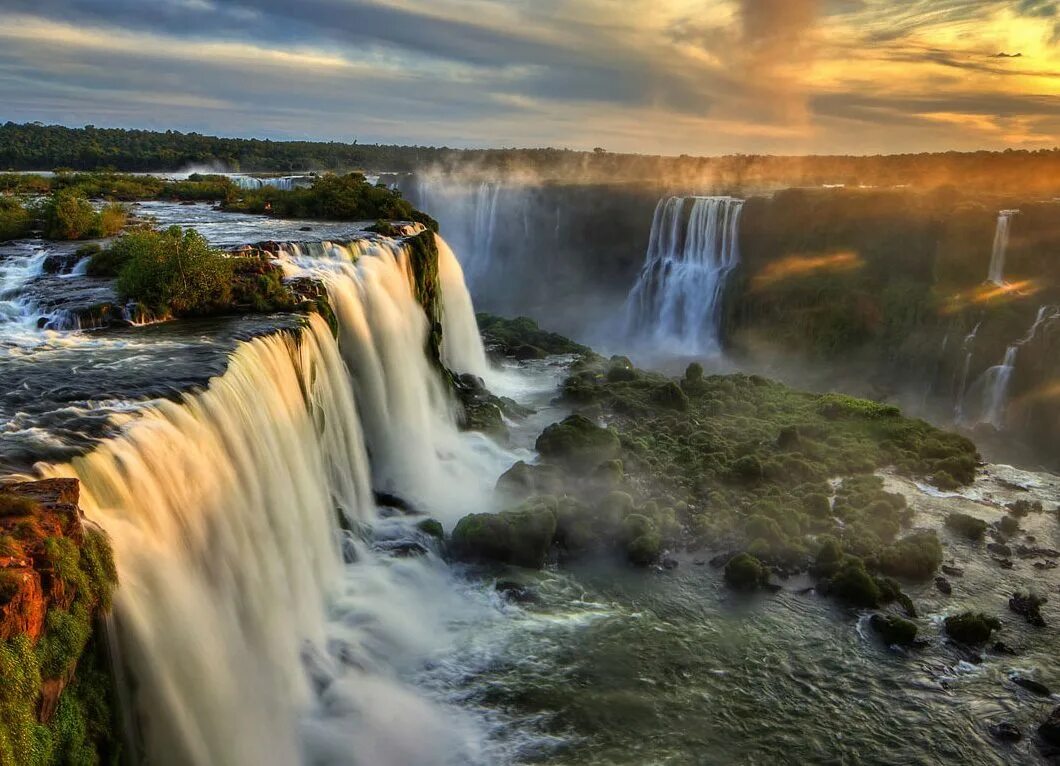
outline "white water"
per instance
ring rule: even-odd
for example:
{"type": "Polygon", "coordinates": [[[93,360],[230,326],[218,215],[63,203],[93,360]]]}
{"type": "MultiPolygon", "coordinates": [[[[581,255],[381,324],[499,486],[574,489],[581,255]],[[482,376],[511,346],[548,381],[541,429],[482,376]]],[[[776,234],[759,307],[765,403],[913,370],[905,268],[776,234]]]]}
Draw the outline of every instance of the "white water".
{"type": "Polygon", "coordinates": [[[962,348],[964,352],[964,361],[955,400],[954,413],[954,419],[956,423],[962,423],[964,419],[964,401],[967,388],[967,382],[974,351],[974,342],[982,322],[975,325],[971,332],[966,335],[962,343],[962,348]]]}
{"type": "Polygon", "coordinates": [[[268,187],[284,191],[291,191],[297,188],[310,186],[313,180],[311,176],[302,175],[275,177],[263,177],[233,174],[228,177],[238,187],[245,190],[257,190],[268,187]]]}
{"type": "MultiPolygon", "coordinates": [[[[318,316],[302,332],[277,334],[245,343],[232,355],[227,372],[200,393],[147,405],[139,415],[124,417],[121,434],[67,465],[41,466],[42,474],[75,476],[82,481],[84,510],[112,536],[121,582],[114,611],[148,761],[160,764],[419,764],[480,762],[484,752],[482,724],[408,686],[401,673],[452,639],[447,620],[482,620],[496,605],[466,600],[436,558],[397,560],[377,556],[359,537],[341,534],[340,514],[350,528],[414,539],[417,534],[404,519],[379,520],[372,501],[372,488],[393,492],[450,523],[465,513],[489,507],[492,482],[515,458],[481,437],[457,432],[448,395],[424,352],[428,319],[412,294],[405,248],[393,240],[365,240],[347,245],[293,246],[281,256],[288,269],[323,277],[340,323],[338,340],[318,316]],[[357,563],[343,565],[343,551],[357,563]]],[[[448,360],[486,364],[479,339],[465,330],[475,320],[454,259],[446,246],[440,256],[448,360]]]]}
{"type": "Polygon", "coordinates": [[[1011,380],[1015,369],[1018,353],[1021,347],[1033,341],[1039,330],[1044,324],[1060,318],[1060,309],[1053,306],[1040,306],[1034,321],[1025,336],[1008,347],[1001,363],[988,369],[983,375],[981,382],[983,394],[982,413],[979,422],[990,424],[999,430],[1005,426],[1011,380]]]}
{"type": "Polygon", "coordinates": [[[720,352],[721,304],[727,277],[739,262],[739,222],[743,200],[726,197],[670,197],[660,200],[655,211],[645,263],[627,299],[626,311],[627,333],[631,340],[643,346],[683,354],[715,354],[720,352]]]}
{"type": "Polygon", "coordinates": [[[444,177],[426,174],[417,176],[414,192],[416,206],[436,216],[442,230],[460,256],[468,287],[474,295],[480,295],[487,288],[495,270],[499,267],[496,246],[499,206],[502,196],[508,201],[512,197],[517,205],[525,196],[518,187],[506,186],[499,182],[484,181],[473,185],[463,184],[444,177]]]}
{"type": "Polygon", "coordinates": [[[1009,239],[1010,225],[1012,217],[1020,212],[1016,210],[1001,210],[998,216],[988,274],[988,281],[998,285],[1004,284],[1004,268],[1009,239]]]}

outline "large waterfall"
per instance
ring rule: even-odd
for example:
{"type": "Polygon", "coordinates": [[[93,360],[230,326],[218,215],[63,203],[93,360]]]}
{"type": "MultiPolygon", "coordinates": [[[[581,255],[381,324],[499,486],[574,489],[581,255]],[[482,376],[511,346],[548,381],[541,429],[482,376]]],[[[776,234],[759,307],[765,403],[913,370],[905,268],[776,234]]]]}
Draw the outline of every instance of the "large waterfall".
{"type": "Polygon", "coordinates": [[[1019,210],[1001,210],[998,216],[989,267],[987,280],[998,285],[1004,284],[1004,275],[1005,259],[1007,252],[1011,220],[1014,215],[1018,214],[1019,210]]]}
{"type": "Polygon", "coordinates": [[[744,200],[727,197],[669,197],[659,201],[654,215],[649,245],[644,265],[627,301],[626,314],[628,333],[631,339],[648,347],[684,354],[717,353],[720,349],[721,305],[727,277],[739,262],[739,220],[744,200]]]}
{"type": "MultiPolygon", "coordinates": [[[[409,692],[380,659],[396,657],[442,632],[442,596],[395,594],[394,588],[438,588],[445,579],[427,559],[382,563],[360,537],[376,515],[372,489],[390,491],[447,522],[482,505],[507,456],[483,440],[457,433],[450,400],[425,351],[429,323],[412,290],[405,246],[395,240],[289,246],[280,255],[289,271],[323,278],[340,325],[337,339],[317,315],[300,331],[278,333],[246,342],[231,356],[227,371],[202,391],[151,404],[125,420],[121,434],[67,465],[41,466],[42,473],[80,478],[86,515],[107,529],[113,540],[121,580],[114,615],[140,734],[149,762],[160,764],[284,765],[302,762],[399,764],[436,763],[437,747],[466,763],[470,752],[461,726],[430,702],[409,692]]],[[[487,366],[457,262],[439,239],[446,362],[482,374],[487,366]]]]}

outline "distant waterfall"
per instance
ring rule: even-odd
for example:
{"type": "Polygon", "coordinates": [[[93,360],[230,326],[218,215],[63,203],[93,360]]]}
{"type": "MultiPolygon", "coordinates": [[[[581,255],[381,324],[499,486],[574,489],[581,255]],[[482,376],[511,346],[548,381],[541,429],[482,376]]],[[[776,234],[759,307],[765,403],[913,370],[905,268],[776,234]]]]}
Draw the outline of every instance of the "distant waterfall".
{"type": "Polygon", "coordinates": [[[964,418],[964,400],[967,388],[967,382],[974,351],[974,344],[981,322],[975,325],[971,332],[966,335],[962,343],[962,350],[964,354],[964,360],[955,398],[954,415],[955,422],[960,423],[964,418]]]}
{"type": "Polygon", "coordinates": [[[1020,212],[1016,210],[1001,210],[998,216],[988,274],[988,281],[998,285],[1004,284],[1004,268],[1009,239],[1010,225],[1012,217],[1020,212]]]}
{"type": "Polygon", "coordinates": [[[441,230],[459,254],[468,287],[474,295],[484,287],[495,267],[495,254],[499,201],[507,189],[502,183],[491,181],[467,184],[443,177],[417,176],[411,194],[413,203],[439,220],[441,230]]]}
{"type": "MultiPolygon", "coordinates": [[[[393,581],[357,536],[347,533],[375,520],[372,489],[391,491],[450,524],[463,513],[484,509],[498,471],[486,464],[488,446],[458,434],[447,392],[423,350],[429,324],[411,289],[406,248],[397,240],[364,240],[353,243],[290,246],[279,255],[287,269],[323,278],[340,325],[337,340],[321,317],[311,315],[303,331],[280,332],[243,343],[231,356],[227,370],[203,391],[151,404],[121,424],[122,433],[66,465],[40,466],[41,473],[80,478],[86,515],[106,529],[113,539],[121,584],[116,597],[115,618],[149,763],[278,766],[317,761],[307,751],[332,764],[433,762],[434,747],[460,753],[462,733],[432,703],[414,698],[379,662],[390,646],[417,639],[409,631],[430,631],[430,603],[409,606],[409,595],[393,596],[393,581]],[[343,548],[359,563],[344,568],[343,548]],[[418,612],[412,622],[398,614],[410,607],[418,612]],[[417,736],[408,737],[408,720],[416,720],[417,736]]],[[[486,366],[470,305],[451,251],[443,247],[439,262],[448,361],[486,366]]],[[[401,578],[414,579],[429,564],[411,561],[401,578]]]]}
{"type": "Polygon", "coordinates": [[[739,262],[739,223],[743,200],[726,197],[669,197],[659,201],[654,215],[646,259],[637,281],[627,299],[626,318],[629,336],[635,341],[674,352],[691,354],[716,353],[720,350],[721,304],[727,277],[739,262]]]}
{"type": "Polygon", "coordinates": [[[229,175],[230,180],[238,187],[245,190],[258,190],[269,187],[284,191],[291,191],[298,188],[310,186],[313,180],[312,176],[303,175],[285,176],[272,176],[229,175]]]}
{"type": "Polygon", "coordinates": [[[981,378],[983,400],[979,422],[989,424],[999,429],[1004,428],[1010,386],[1020,348],[1034,340],[1040,328],[1045,324],[1060,318],[1060,308],[1053,306],[1040,306],[1034,321],[1025,336],[1008,347],[1001,363],[988,369],[981,378]]]}

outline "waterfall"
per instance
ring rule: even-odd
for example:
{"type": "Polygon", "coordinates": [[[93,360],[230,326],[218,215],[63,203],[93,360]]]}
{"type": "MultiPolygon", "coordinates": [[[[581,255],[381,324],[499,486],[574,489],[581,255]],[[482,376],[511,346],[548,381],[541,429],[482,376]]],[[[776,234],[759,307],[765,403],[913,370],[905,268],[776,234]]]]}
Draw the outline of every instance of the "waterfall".
{"type": "Polygon", "coordinates": [[[1017,210],[1001,210],[998,216],[987,280],[998,285],[1004,284],[1004,274],[1005,258],[1008,246],[1011,218],[1020,212],[1017,210]]]}
{"type": "Polygon", "coordinates": [[[967,381],[974,351],[974,342],[982,322],[976,324],[970,332],[965,337],[962,343],[962,348],[964,352],[964,361],[955,399],[954,412],[955,423],[961,423],[964,419],[964,400],[967,388],[967,381]]]}
{"type": "MultiPolygon", "coordinates": [[[[139,414],[123,416],[120,434],[66,465],[39,466],[40,473],[80,478],[85,514],[109,531],[121,577],[113,614],[148,762],[160,764],[284,765],[304,762],[401,764],[435,763],[438,746],[465,763],[478,751],[452,713],[410,692],[389,670],[395,660],[437,638],[456,607],[445,601],[444,575],[430,559],[383,563],[357,536],[377,519],[371,490],[391,491],[451,525],[458,515],[488,508],[489,486],[512,458],[483,437],[458,434],[448,394],[425,352],[428,319],[413,295],[407,250],[399,240],[365,239],[349,244],[286,245],[278,256],[287,271],[323,278],[340,327],[337,339],[320,316],[311,315],[303,331],[281,332],[245,342],[231,355],[227,371],[202,391],[144,405],[139,414]]],[[[439,265],[448,362],[486,365],[479,338],[468,333],[473,311],[450,249],[440,246],[439,265]]]]}
{"type": "Polygon", "coordinates": [[[312,176],[299,175],[276,177],[262,177],[236,174],[228,177],[239,188],[245,190],[259,190],[263,188],[270,187],[283,191],[291,191],[295,189],[312,185],[312,176]]]}
{"type": "Polygon", "coordinates": [[[1001,363],[988,369],[983,376],[983,397],[981,422],[989,424],[998,429],[1004,428],[1009,395],[1009,388],[1020,348],[1034,340],[1039,330],[1044,324],[1060,318],[1060,308],[1053,306],[1040,306],[1034,321],[1025,336],[1008,347],[1001,363]]]}
{"type": "Polygon", "coordinates": [[[655,210],[645,262],[635,285],[628,296],[626,308],[627,331],[630,338],[644,345],[680,353],[693,354],[720,352],[721,305],[727,277],[739,262],[739,220],[744,200],[725,197],[671,197],[660,200],[655,210]]]}
{"type": "Polygon", "coordinates": [[[461,262],[469,290],[478,296],[485,287],[495,266],[495,252],[499,204],[504,186],[499,182],[483,181],[476,184],[456,181],[446,176],[416,175],[415,185],[411,191],[411,200],[416,206],[437,218],[442,232],[453,242],[454,249],[461,254],[461,262]]]}

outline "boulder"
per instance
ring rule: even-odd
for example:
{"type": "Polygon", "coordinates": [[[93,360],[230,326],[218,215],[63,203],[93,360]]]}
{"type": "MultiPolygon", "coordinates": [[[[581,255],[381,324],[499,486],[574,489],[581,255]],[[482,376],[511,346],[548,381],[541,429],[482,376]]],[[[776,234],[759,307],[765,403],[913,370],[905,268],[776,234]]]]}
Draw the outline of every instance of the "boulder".
{"type": "Polygon", "coordinates": [[[746,591],[756,590],[767,585],[769,581],[768,569],[755,557],[747,553],[740,553],[729,560],[725,566],[724,574],[726,582],[729,586],[737,590],[746,591]]]}
{"type": "Polygon", "coordinates": [[[1022,733],[1018,726],[1010,722],[1000,722],[990,726],[989,731],[996,739],[1007,742],[1014,742],[1019,741],[1022,737],[1022,733]]]}
{"type": "Polygon", "coordinates": [[[910,621],[893,615],[873,614],[869,621],[870,626],[881,638],[887,645],[911,645],[915,642],[918,631],[917,625],[910,621]]]}
{"type": "Polygon", "coordinates": [[[1051,691],[1045,684],[1030,678],[1016,675],[1011,678],[1012,682],[1018,686],[1025,689],[1038,696],[1047,697],[1051,696],[1051,691]]]}
{"type": "Polygon", "coordinates": [[[942,593],[946,595],[952,595],[952,587],[949,581],[945,578],[940,576],[935,578],[935,584],[937,589],[942,593]]]}
{"type": "Polygon", "coordinates": [[[537,439],[536,448],[545,458],[566,464],[570,468],[578,470],[591,469],[602,462],[616,458],[620,450],[620,442],[616,433],[608,429],[600,427],[584,416],[575,414],[570,416],[561,422],[548,426],[537,439]]]}
{"type": "Polygon", "coordinates": [[[1043,741],[1052,746],[1056,747],[1060,747],[1060,707],[1056,707],[1046,720],[1038,727],[1038,732],[1043,741]]]}
{"type": "Polygon", "coordinates": [[[970,646],[982,645],[989,641],[994,631],[1000,630],[1001,626],[999,619],[979,613],[966,612],[946,617],[944,621],[944,626],[947,634],[955,641],[970,646]]]}
{"type": "Polygon", "coordinates": [[[452,553],[459,559],[469,561],[506,563],[531,568],[542,567],[556,532],[557,522],[555,501],[535,500],[526,503],[515,509],[495,514],[471,514],[461,519],[453,530],[451,544],[452,553]]]}
{"type": "Polygon", "coordinates": [[[1017,593],[1012,594],[1008,603],[1010,610],[1024,617],[1028,623],[1036,627],[1045,627],[1046,623],[1040,612],[1041,605],[1047,603],[1047,598],[1031,593],[1017,593]]]}

